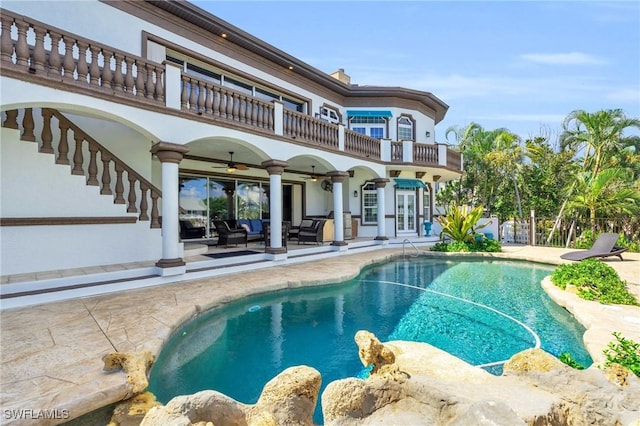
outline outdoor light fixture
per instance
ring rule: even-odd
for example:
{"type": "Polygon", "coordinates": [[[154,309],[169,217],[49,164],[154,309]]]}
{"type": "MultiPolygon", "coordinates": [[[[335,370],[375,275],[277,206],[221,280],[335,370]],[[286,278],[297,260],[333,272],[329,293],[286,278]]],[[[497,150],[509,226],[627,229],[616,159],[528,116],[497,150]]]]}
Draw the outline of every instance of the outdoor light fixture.
{"type": "Polygon", "coordinates": [[[228,166],[230,167],[226,167],[228,168],[226,169],[228,173],[233,173],[237,171],[237,168],[234,166],[228,166]]]}
{"type": "Polygon", "coordinates": [[[355,190],[353,192],[353,197],[356,198],[358,197],[358,192],[359,191],[355,190]]]}
{"type": "Polygon", "coordinates": [[[312,182],[317,182],[317,178],[316,176],[312,176],[309,180],[312,182]]]}
{"type": "Polygon", "coordinates": [[[426,136],[427,138],[430,137],[431,134],[430,131],[426,131],[426,136]]]}

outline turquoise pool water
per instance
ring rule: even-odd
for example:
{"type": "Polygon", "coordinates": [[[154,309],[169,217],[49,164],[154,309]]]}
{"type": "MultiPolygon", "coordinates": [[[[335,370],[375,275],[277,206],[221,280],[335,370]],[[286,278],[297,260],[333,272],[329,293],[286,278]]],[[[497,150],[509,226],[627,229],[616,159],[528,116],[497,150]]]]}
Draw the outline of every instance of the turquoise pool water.
{"type": "MultiPolygon", "coordinates": [[[[355,279],[341,284],[311,289],[290,290],[242,300],[204,314],[180,328],[171,338],[159,356],[151,371],[149,388],[164,404],[176,395],[189,394],[206,389],[217,390],[243,403],[255,403],[265,383],[287,367],[304,364],[315,368],[322,374],[323,388],[331,381],[360,375],[363,371],[354,341],[355,332],[362,329],[371,331],[381,340],[406,340],[426,342],[445,350],[474,365],[489,364],[507,359],[516,353],[535,346],[537,336],[543,349],[555,355],[568,351],[581,365],[591,365],[591,359],[582,344],[583,327],[564,309],[553,303],[541,288],[540,281],[554,269],[550,266],[506,261],[478,261],[419,258],[369,266],[355,279]]],[[[314,421],[322,423],[319,407],[314,421]]],[[[500,375],[499,366],[487,369],[500,375]]]]}

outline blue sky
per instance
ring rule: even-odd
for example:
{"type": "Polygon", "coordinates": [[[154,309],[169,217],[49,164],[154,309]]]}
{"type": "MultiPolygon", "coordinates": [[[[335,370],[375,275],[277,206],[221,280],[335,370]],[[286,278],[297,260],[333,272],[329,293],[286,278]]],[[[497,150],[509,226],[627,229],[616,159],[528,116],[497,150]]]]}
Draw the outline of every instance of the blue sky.
{"type": "Polygon", "coordinates": [[[431,92],[449,105],[447,116],[436,128],[437,142],[445,142],[445,131],[450,126],[464,126],[474,121],[487,129],[504,127],[524,138],[543,134],[555,139],[567,114],[576,109],[594,112],[601,109],[622,108],[628,116],[640,118],[640,1],[604,2],[578,1],[394,1],[192,1],[198,6],[327,74],[343,68],[354,84],[367,85],[399,86],[431,92]]]}

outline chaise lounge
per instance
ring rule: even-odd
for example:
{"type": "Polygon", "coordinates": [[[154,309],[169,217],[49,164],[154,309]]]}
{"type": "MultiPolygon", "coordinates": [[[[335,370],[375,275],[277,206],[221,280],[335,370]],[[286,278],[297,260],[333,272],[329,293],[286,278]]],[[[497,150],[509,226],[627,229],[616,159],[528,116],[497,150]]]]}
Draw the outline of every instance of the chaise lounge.
{"type": "Polygon", "coordinates": [[[618,233],[601,233],[590,249],[566,253],[560,256],[563,259],[568,260],[579,261],[590,258],[605,258],[611,256],[618,256],[622,262],[623,258],[620,254],[629,249],[625,247],[616,247],[615,245],[619,237],[618,233]]]}

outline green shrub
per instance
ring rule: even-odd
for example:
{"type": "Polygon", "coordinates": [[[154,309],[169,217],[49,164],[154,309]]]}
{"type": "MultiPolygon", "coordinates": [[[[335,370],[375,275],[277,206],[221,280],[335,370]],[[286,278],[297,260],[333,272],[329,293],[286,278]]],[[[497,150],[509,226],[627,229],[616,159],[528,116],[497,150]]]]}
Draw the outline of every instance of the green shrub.
{"type": "Polygon", "coordinates": [[[569,352],[564,352],[559,355],[558,359],[563,363],[575,369],[582,370],[585,368],[585,367],[578,363],[572,356],[569,352]]]}
{"type": "Polygon", "coordinates": [[[495,240],[490,240],[485,238],[471,242],[454,241],[450,242],[439,242],[430,248],[431,251],[446,252],[501,252],[501,246],[499,242],[495,240]]]}
{"type": "Polygon", "coordinates": [[[578,249],[590,249],[593,245],[596,239],[595,234],[591,229],[585,229],[577,239],[576,237],[575,247],[578,249]]]}
{"type": "Polygon", "coordinates": [[[455,203],[452,203],[445,208],[445,215],[437,217],[438,222],[442,228],[441,234],[449,237],[455,241],[472,243],[477,235],[477,230],[486,226],[491,222],[480,225],[477,224],[483,213],[483,206],[478,206],[472,209],[467,206],[460,206],[455,203]]]}
{"type": "Polygon", "coordinates": [[[640,344],[632,340],[624,338],[619,332],[614,332],[613,335],[616,339],[616,342],[610,342],[607,347],[603,352],[607,359],[605,366],[615,363],[619,364],[630,369],[636,376],[640,377],[640,344]]]}
{"type": "Polygon", "coordinates": [[[551,281],[557,286],[563,289],[568,285],[572,285],[576,287],[578,296],[586,300],[596,300],[604,304],[614,304],[639,305],[633,296],[625,288],[626,282],[620,279],[616,271],[610,266],[596,259],[587,259],[582,261],[558,266],[551,276],[551,281]]]}
{"type": "Polygon", "coordinates": [[[639,253],[640,251],[640,239],[636,240],[631,240],[627,239],[624,235],[621,235],[617,241],[616,246],[627,247],[629,251],[630,252],[639,253]]]}

